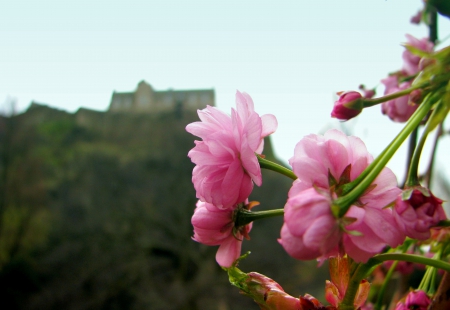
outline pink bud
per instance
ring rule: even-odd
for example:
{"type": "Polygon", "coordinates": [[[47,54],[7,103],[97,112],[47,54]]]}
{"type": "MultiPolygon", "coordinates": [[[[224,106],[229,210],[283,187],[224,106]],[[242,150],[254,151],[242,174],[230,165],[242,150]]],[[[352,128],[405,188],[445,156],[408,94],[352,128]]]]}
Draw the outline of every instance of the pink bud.
{"type": "Polygon", "coordinates": [[[423,12],[424,11],[420,10],[415,14],[417,15],[412,16],[410,20],[411,23],[414,24],[420,24],[421,20],[422,20],[422,16],[423,12]]]}
{"type": "Polygon", "coordinates": [[[420,309],[427,309],[429,304],[432,303],[430,299],[424,291],[418,290],[417,291],[413,291],[409,293],[406,299],[405,305],[409,308],[420,309]]]}
{"type": "Polygon", "coordinates": [[[409,292],[404,302],[398,302],[396,306],[395,310],[406,310],[410,309],[421,310],[427,310],[429,305],[430,305],[431,301],[430,299],[425,292],[420,290],[415,290],[417,291],[413,291],[409,292]]]}
{"type": "Polygon", "coordinates": [[[349,92],[338,93],[340,96],[338,100],[334,104],[333,111],[332,109],[331,116],[335,118],[342,120],[348,120],[358,115],[362,111],[363,107],[362,100],[359,100],[363,97],[359,92],[353,91],[347,91],[349,92]]]}
{"type": "Polygon", "coordinates": [[[263,310],[296,310],[300,309],[300,300],[286,293],[280,285],[274,280],[256,272],[249,272],[245,281],[247,290],[244,294],[251,296],[263,310]]]}

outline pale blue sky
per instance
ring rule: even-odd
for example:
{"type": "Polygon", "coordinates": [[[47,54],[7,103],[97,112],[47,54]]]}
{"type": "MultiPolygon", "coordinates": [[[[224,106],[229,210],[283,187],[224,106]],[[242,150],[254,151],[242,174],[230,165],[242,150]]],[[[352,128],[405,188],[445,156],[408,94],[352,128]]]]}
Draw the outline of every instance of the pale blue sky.
{"type": "MultiPolygon", "coordinates": [[[[410,25],[409,20],[422,6],[422,0],[394,0],[250,1],[242,0],[218,1],[130,0],[126,1],[0,0],[0,103],[9,96],[18,98],[18,108],[24,111],[32,100],[70,111],[75,111],[81,106],[98,110],[106,110],[113,90],[132,91],[143,78],[158,90],[173,89],[215,88],[217,107],[229,112],[233,104],[236,89],[247,92],[253,97],[257,111],[261,114],[272,113],[279,119],[279,129],[273,136],[276,153],[286,162],[292,155],[295,144],[305,135],[318,132],[329,126],[339,126],[339,122],[329,118],[335,91],[357,89],[360,82],[373,87],[390,72],[400,68],[405,32],[421,38],[427,35],[426,25],[410,25]]],[[[374,155],[378,154],[401,127],[380,114],[380,107],[374,107],[347,124],[355,134],[361,137],[374,155]]],[[[404,154],[400,154],[389,164],[398,174],[403,171],[404,154]]],[[[449,21],[442,20],[440,32],[441,39],[450,34],[449,21]]],[[[442,145],[450,148],[450,143],[447,138],[442,145]]]]}

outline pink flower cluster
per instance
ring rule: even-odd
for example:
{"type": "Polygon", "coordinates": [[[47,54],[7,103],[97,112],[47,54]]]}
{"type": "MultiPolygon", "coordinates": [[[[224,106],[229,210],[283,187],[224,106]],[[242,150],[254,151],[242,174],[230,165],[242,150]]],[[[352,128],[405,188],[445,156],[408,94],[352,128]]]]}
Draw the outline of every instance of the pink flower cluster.
{"type": "Polygon", "coordinates": [[[193,170],[192,179],[199,200],[192,219],[192,223],[194,227],[194,240],[209,245],[220,245],[215,259],[221,266],[230,267],[239,256],[243,237],[247,237],[252,225],[238,227],[234,226],[235,215],[238,208],[250,209],[253,204],[247,205],[248,198],[253,188],[253,183],[261,186],[262,180],[260,167],[255,153],[261,154],[264,144],[264,138],[275,131],[277,127],[276,118],[272,115],[264,115],[260,117],[254,110],[254,105],[250,95],[237,91],[236,96],[236,110],[232,109],[231,117],[214,107],[209,106],[197,112],[201,121],[188,124],[185,130],[194,135],[200,137],[203,141],[195,141],[195,147],[187,154],[196,165],[193,170]]]}
{"type": "MultiPolygon", "coordinates": [[[[410,103],[410,95],[399,97],[382,103],[381,107],[382,113],[388,116],[392,120],[396,122],[406,122],[417,109],[418,105],[410,103]]],[[[385,85],[385,90],[384,95],[389,95],[408,88],[411,86],[411,82],[403,82],[399,83],[399,76],[393,75],[381,80],[381,83],[385,85]]]]}
{"type": "Polygon", "coordinates": [[[399,228],[403,230],[406,236],[420,240],[425,240],[431,237],[430,228],[437,225],[439,221],[446,219],[446,215],[442,206],[443,200],[436,198],[430,191],[426,197],[423,192],[417,189],[414,189],[409,200],[402,200],[401,196],[398,197],[394,209],[394,216],[399,228]]]}
{"type": "MultiPolygon", "coordinates": [[[[420,65],[421,57],[412,53],[406,48],[402,55],[403,61],[403,66],[401,71],[394,75],[389,76],[381,81],[385,85],[385,90],[384,94],[387,95],[409,88],[412,82],[411,80],[401,82],[401,79],[410,76],[417,74],[421,70],[420,65]]],[[[382,103],[382,113],[385,114],[395,122],[406,122],[418,107],[414,99],[409,97],[411,96],[407,95],[382,103]]],[[[408,45],[424,52],[432,52],[434,47],[433,43],[426,38],[420,39],[420,40],[408,34],[407,35],[408,45]]]]}
{"type": "Polygon", "coordinates": [[[197,111],[201,122],[195,122],[187,125],[186,130],[190,133],[202,139],[202,141],[195,141],[196,146],[187,154],[196,165],[193,171],[192,179],[198,198],[202,201],[210,203],[221,209],[228,209],[248,198],[253,188],[253,182],[260,187],[262,182],[261,171],[255,153],[261,153],[264,145],[264,138],[274,132],[277,127],[276,118],[272,115],[264,115],[260,117],[254,110],[254,104],[249,94],[237,92],[236,97],[237,110],[232,109],[231,117],[214,107],[208,106],[204,109],[197,111]]]}
{"type": "Polygon", "coordinates": [[[392,215],[392,210],[385,207],[395,201],[401,191],[398,187],[395,175],[386,167],[375,180],[372,185],[346,213],[343,218],[336,218],[331,211],[332,200],[339,196],[339,190],[332,180],[339,180],[339,186],[355,179],[370,163],[373,159],[360,139],[352,136],[349,137],[337,130],[329,130],[322,136],[313,134],[305,137],[296,145],[294,155],[289,162],[298,178],[290,189],[285,209],[284,223],[279,241],[288,253],[295,258],[303,260],[318,258],[322,259],[346,253],[357,262],[366,262],[370,257],[379,252],[387,245],[395,247],[402,243],[404,239],[404,235],[399,229],[392,215]]]}

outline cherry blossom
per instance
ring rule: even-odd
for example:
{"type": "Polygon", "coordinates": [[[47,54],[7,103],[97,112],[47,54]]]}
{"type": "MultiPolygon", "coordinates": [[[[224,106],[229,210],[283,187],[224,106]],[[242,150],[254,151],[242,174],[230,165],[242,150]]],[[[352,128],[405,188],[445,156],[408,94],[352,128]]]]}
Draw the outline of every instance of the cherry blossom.
{"type": "Polygon", "coordinates": [[[254,110],[254,105],[250,95],[237,91],[236,96],[236,110],[232,109],[231,117],[214,107],[209,106],[197,112],[201,121],[188,124],[185,130],[194,135],[200,137],[203,141],[195,141],[195,147],[187,154],[196,165],[193,171],[192,179],[197,196],[201,200],[212,204],[221,209],[228,209],[248,198],[253,188],[253,183],[259,186],[262,184],[261,170],[255,153],[261,154],[264,144],[264,138],[274,132],[277,127],[276,118],[272,115],[264,115],[260,117],[254,110]]]}
{"type": "Polygon", "coordinates": [[[430,191],[429,196],[425,196],[422,191],[415,189],[408,200],[402,200],[401,195],[397,198],[394,210],[394,217],[399,226],[407,236],[415,239],[424,240],[428,239],[431,235],[430,228],[436,225],[439,221],[447,219],[442,206],[443,201],[435,197],[430,191]]]}
{"type": "Polygon", "coordinates": [[[194,233],[193,240],[203,244],[212,246],[216,245],[220,245],[216,255],[216,260],[218,264],[224,267],[230,267],[235,260],[240,256],[242,243],[243,238],[249,238],[248,235],[252,227],[252,223],[246,225],[235,229],[234,218],[237,210],[229,209],[220,209],[211,204],[199,201],[192,217],[191,222],[194,227],[194,233]]]}
{"type": "Polygon", "coordinates": [[[348,136],[337,130],[329,130],[323,136],[311,134],[305,137],[296,145],[294,156],[289,160],[294,172],[298,178],[294,183],[288,195],[288,200],[285,206],[284,224],[281,231],[281,237],[279,241],[288,253],[295,258],[302,259],[325,258],[346,253],[357,262],[365,262],[373,255],[380,252],[386,245],[396,247],[404,241],[404,234],[398,229],[393,217],[391,208],[385,208],[394,201],[401,192],[397,185],[396,177],[389,168],[384,168],[369,188],[349,209],[342,218],[335,217],[331,211],[332,200],[340,196],[339,187],[355,179],[370,163],[373,159],[360,139],[352,136],[348,136]]]}
{"type": "MultiPolygon", "coordinates": [[[[382,103],[382,113],[388,116],[392,120],[396,122],[406,122],[416,110],[418,106],[410,101],[410,95],[406,95],[382,103]]],[[[387,95],[409,88],[411,86],[411,82],[404,82],[399,85],[398,82],[398,76],[392,75],[382,80],[381,83],[385,85],[385,90],[384,94],[387,95]]]]}

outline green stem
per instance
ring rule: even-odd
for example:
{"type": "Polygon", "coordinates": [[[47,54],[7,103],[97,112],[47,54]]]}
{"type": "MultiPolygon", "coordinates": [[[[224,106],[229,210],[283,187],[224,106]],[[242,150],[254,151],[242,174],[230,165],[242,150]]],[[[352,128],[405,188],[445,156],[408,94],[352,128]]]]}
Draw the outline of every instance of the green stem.
{"type": "Polygon", "coordinates": [[[248,211],[244,209],[240,209],[237,214],[237,216],[235,222],[235,226],[238,227],[246,225],[256,220],[260,219],[273,217],[282,216],[284,215],[284,209],[276,209],[264,211],[258,211],[254,212],[248,211]]]}
{"type": "Polygon", "coordinates": [[[438,16],[437,11],[435,7],[431,5],[428,6],[429,26],[429,40],[435,45],[438,39],[438,25],[437,20],[438,16]]]}
{"type": "MultiPolygon", "coordinates": [[[[417,128],[413,130],[409,138],[408,149],[407,157],[406,174],[404,175],[408,176],[409,174],[409,168],[410,170],[411,163],[415,148],[416,148],[418,135],[418,126],[417,128]]],[[[407,177],[406,177],[401,187],[402,188],[404,188],[407,181],[407,177]]]]}
{"type": "Polygon", "coordinates": [[[418,168],[421,154],[427,138],[430,131],[428,130],[429,126],[426,126],[426,127],[420,138],[418,143],[414,151],[409,168],[408,173],[407,179],[405,185],[406,188],[415,186],[420,185],[418,174],[418,168]]]}
{"type": "Polygon", "coordinates": [[[382,308],[384,296],[386,290],[390,280],[399,262],[397,261],[395,261],[391,266],[385,277],[384,281],[381,288],[380,288],[376,303],[374,308],[376,309],[374,310],[381,310],[382,308]]]}
{"type": "Polygon", "coordinates": [[[450,272],[450,264],[446,262],[439,260],[418,255],[413,254],[397,253],[386,253],[384,254],[379,254],[370,259],[368,262],[374,266],[385,261],[392,260],[396,260],[422,264],[444,270],[450,272]]]}
{"type": "Polygon", "coordinates": [[[381,97],[370,99],[365,99],[364,102],[364,107],[371,107],[378,104],[394,99],[410,94],[413,91],[417,89],[425,88],[431,85],[431,81],[426,81],[426,82],[416,85],[414,85],[409,88],[390,94],[381,97]]]}
{"type": "Polygon", "coordinates": [[[428,166],[424,179],[425,183],[428,188],[431,188],[431,183],[433,171],[433,168],[436,155],[437,145],[438,147],[438,142],[442,135],[443,131],[443,122],[438,125],[438,131],[433,142],[432,151],[432,153],[430,157],[428,166]]]}
{"type": "MultiPolygon", "coordinates": [[[[421,281],[420,285],[419,285],[418,289],[423,291],[430,295],[434,295],[436,291],[436,280],[437,270],[436,268],[431,266],[427,266],[425,274],[421,281]]],[[[439,252],[435,253],[432,259],[436,260],[440,260],[441,259],[442,247],[437,251],[439,252]]]]}
{"type": "Polygon", "coordinates": [[[381,262],[392,260],[403,261],[421,264],[441,269],[446,271],[450,271],[450,264],[446,262],[440,260],[429,258],[423,256],[411,254],[399,253],[387,253],[383,254],[379,254],[369,259],[367,263],[359,265],[356,270],[351,277],[344,297],[342,302],[339,306],[339,310],[354,309],[354,301],[356,294],[358,288],[360,283],[367,275],[372,268],[377,265],[383,263],[381,262]]]}
{"type": "Polygon", "coordinates": [[[436,226],[437,227],[450,227],[450,221],[448,220],[443,220],[439,222],[436,226]]]}
{"type": "Polygon", "coordinates": [[[355,271],[351,277],[348,283],[347,289],[345,293],[344,297],[338,308],[340,310],[354,310],[354,301],[358,289],[362,279],[368,274],[372,267],[368,264],[359,264],[355,271]]]}
{"type": "MultiPolygon", "coordinates": [[[[437,122],[440,126],[444,120],[448,110],[441,101],[439,102],[434,109],[429,118],[424,129],[424,131],[414,152],[411,162],[405,186],[410,188],[414,186],[420,185],[419,181],[418,170],[419,163],[422,152],[427,138],[431,131],[433,131],[437,125],[436,124],[437,122]]],[[[430,100],[430,101],[434,102],[434,100],[430,100]]],[[[437,136],[439,138],[439,132],[437,136]]],[[[436,144],[433,146],[436,147],[436,144]]]]}
{"type": "Polygon", "coordinates": [[[357,200],[372,183],[407,137],[420,123],[429,111],[432,105],[432,101],[425,99],[419,107],[410,118],[405,126],[401,131],[379,156],[362,172],[360,176],[353,181],[351,187],[353,187],[347,194],[335,200],[334,204],[338,205],[340,209],[340,217],[344,216],[354,201],[357,200]]]}
{"type": "Polygon", "coordinates": [[[291,170],[273,162],[263,158],[261,156],[257,155],[256,155],[261,168],[262,168],[274,171],[284,175],[296,181],[297,177],[291,170]]]}

